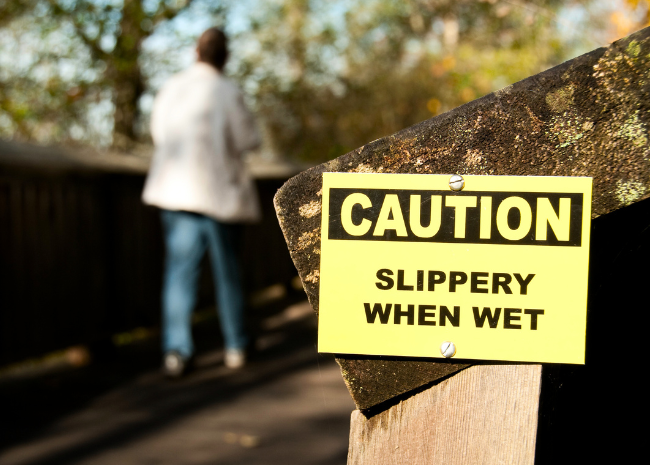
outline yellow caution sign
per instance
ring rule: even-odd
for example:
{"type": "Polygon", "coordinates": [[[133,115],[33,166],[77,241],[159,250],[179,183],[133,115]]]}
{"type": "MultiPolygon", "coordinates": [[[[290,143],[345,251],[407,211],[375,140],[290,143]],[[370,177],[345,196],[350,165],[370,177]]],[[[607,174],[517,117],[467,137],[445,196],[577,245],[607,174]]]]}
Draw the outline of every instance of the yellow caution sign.
{"type": "Polygon", "coordinates": [[[319,352],[418,357],[442,357],[531,362],[584,363],[590,220],[592,178],[578,177],[465,176],[450,186],[450,175],[324,173],[323,178],[319,332],[319,352]]]}

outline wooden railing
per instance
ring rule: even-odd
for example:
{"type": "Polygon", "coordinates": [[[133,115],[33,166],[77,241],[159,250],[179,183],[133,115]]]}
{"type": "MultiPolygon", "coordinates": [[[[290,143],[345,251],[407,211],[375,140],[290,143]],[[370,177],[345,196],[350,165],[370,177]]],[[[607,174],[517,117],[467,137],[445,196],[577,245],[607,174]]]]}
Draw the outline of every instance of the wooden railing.
{"type": "MultiPolygon", "coordinates": [[[[163,250],[159,215],[156,209],[142,204],[140,199],[147,163],[123,157],[72,155],[59,150],[0,142],[0,364],[9,363],[72,345],[106,340],[113,334],[141,326],[153,327],[159,324],[163,250]]],[[[264,214],[262,223],[245,227],[243,256],[246,287],[249,293],[273,284],[289,282],[296,273],[286,248],[272,205],[272,197],[292,171],[286,169],[256,180],[264,214]]],[[[203,289],[202,295],[211,295],[211,289],[203,289]]]]}

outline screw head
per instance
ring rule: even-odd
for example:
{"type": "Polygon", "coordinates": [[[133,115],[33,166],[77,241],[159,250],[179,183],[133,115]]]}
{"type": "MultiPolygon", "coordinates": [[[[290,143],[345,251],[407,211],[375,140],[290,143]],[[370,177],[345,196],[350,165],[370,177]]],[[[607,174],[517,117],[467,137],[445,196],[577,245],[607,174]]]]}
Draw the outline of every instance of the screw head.
{"type": "Polygon", "coordinates": [[[450,189],[455,191],[459,191],[463,189],[465,184],[465,182],[462,176],[455,174],[450,177],[449,184],[450,189]]]}
{"type": "Polygon", "coordinates": [[[441,344],[441,348],[440,348],[442,355],[446,358],[450,358],[454,356],[456,352],[456,348],[454,343],[452,342],[446,341],[441,344]]]}

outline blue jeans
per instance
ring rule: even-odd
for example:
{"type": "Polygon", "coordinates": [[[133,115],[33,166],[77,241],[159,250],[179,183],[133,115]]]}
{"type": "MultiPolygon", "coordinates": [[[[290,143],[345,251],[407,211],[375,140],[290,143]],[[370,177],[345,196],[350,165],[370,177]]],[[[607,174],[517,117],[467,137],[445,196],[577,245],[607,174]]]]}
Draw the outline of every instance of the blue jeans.
{"type": "Polygon", "coordinates": [[[243,349],[248,342],[244,327],[244,298],[237,254],[237,245],[241,229],[240,225],[222,223],[206,216],[190,212],[162,210],[162,218],[166,248],[166,254],[162,300],[163,326],[162,343],[164,352],[175,350],[188,359],[194,352],[191,330],[191,316],[197,300],[197,289],[200,272],[200,263],[206,249],[209,251],[217,296],[217,306],[226,349],[243,349]]]}

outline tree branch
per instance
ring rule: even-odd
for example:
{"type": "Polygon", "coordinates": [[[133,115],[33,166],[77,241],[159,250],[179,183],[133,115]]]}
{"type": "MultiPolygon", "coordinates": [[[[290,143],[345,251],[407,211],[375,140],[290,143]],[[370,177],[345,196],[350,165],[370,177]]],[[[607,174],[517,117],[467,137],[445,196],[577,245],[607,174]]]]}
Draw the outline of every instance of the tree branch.
{"type": "Polygon", "coordinates": [[[73,12],[68,11],[61,7],[56,0],[47,0],[54,14],[68,18],[71,22],[78,36],[89,49],[94,59],[104,59],[108,55],[99,45],[99,40],[101,39],[103,30],[104,30],[103,24],[100,20],[99,32],[95,38],[88,37],[84,31],[84,24],[75,16],[73,12]]]}
{"type": "Polygon", "coordinates": [[[152,18],[154,25],[162,21],[166,20],[170,20],[177,16],[180,12],[188,8],[192,4],[193,0],[186,0],[185,4],[179,8],[172,8],[167,5],[163,2],[160,3],[158,9],[154,14],[152,18]]]}
{"type": "Polygon", "coordinates": [[[34,8],[34,1],[20,0],[9,0],[0,4],[0,26],[3,26],[9,23],[13,20],[23,15],[25,12],[30,11],[34,8]]]}

